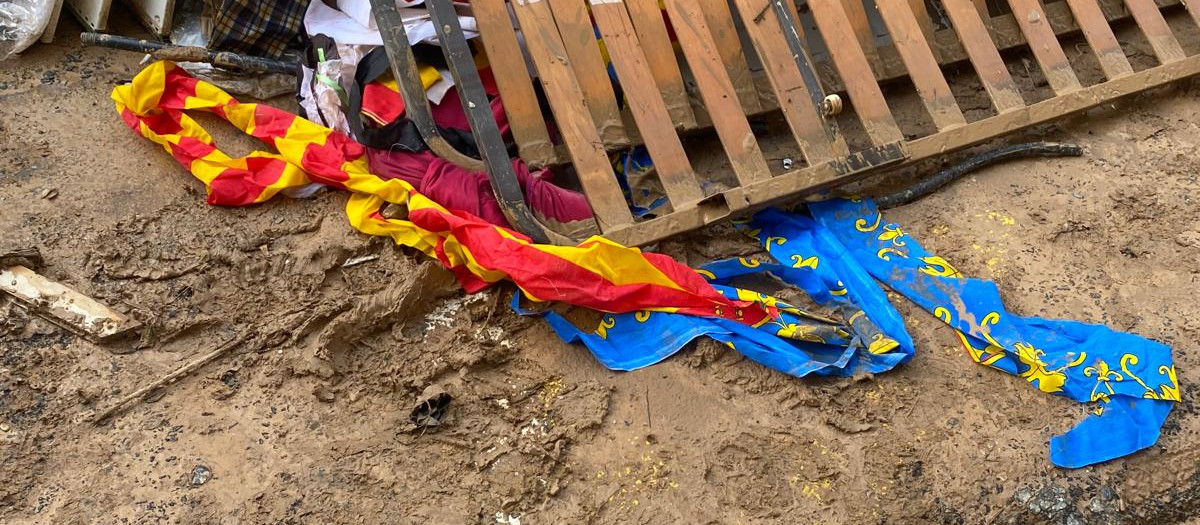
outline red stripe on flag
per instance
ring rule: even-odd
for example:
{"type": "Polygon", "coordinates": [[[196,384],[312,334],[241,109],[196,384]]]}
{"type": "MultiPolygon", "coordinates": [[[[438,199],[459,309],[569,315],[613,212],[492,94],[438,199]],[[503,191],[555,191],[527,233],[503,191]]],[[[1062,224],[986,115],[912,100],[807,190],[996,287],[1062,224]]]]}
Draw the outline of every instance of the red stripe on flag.
{"type": "Polygon", "coordinates": [[[205,157],[217,149],[213,145],[188,136],[180,137],[178,143],[169,143],[172,156],[184,167],[190,171],[192,163],[197,159],[205,157]]]}
{"type": "Polygon", "coordinates": [[[275,139],[285,137],[291,125],[298,116],[264,104],[256,104],[254,111],[254,124],[251,135],[273,146],[275,145],[275,139]]]}
{"type": "Polygon", "coordinates": [[[251,157],[246,159],[247,169],[229,168],[216,177],[210,184],[210,191],[208,202],[213,205],[234,206],[243,206],[255,203],[265,188],[277,181],[288,164],[279,158],[261,157],[251,157]]]}
{"type": "MultiPolygon", "coordinates": [[[[409,218],[420,227],[432,231],[452,233],[470,252],[477,262],[487,268],[505,271],[516,284],[541,300],[556,300],[609,312],[626,312],[666,306],[679,308],[681,313],[704,315],[719,315],[744,322],[755,322],[767,314],[751,304],[730,301],[696,275],[699,282],[689,278],[681,278],[683,290],[651,283],[615,284],[597,273],[524,243],[516,242],[501,235],[493,225],[430,209],[410,210],[409,218]]],[[[655,267],[665,268],[667,276],[676,277],[692,271],[685,267],[670,269],[670,265],[683,266],[664,256],[651,254],[642,254],[653,257],[655,267]]],[[[483,288],[478,278],[472,275],[461,283],[472,292],[483,288]]],[[[462,280],[462,272],[454,271],[462,280]]],[[[448,261],[442,255],[442,264],[448,261]]]]}
{"type": "Polygon", "coordinates": [[[324,144],[309,143],[306,147],[301,162],[303,168],[313,180],[343,188],[342,183],[348,180],[349,176],[343,169],[344,163],[355,160],[365,155],[365,148],[342,133],[334,131],[329,134],[324,144]]]}
{"type": "Polygon", "coordinates": [[[187,99],[196,96],[196,88],[198,81],[179,66],[172,66],[165,74],[163,90],[159,103],[160,108],[185,109],[187,99]]]}
{"type": "Polygon", "coordinates": [[[142,135],[140,127],[142,120],[141,118],[126,107],[123,107],[120,112],[121,117],[128,127],[135,131],[138,135],[142,135]]]}

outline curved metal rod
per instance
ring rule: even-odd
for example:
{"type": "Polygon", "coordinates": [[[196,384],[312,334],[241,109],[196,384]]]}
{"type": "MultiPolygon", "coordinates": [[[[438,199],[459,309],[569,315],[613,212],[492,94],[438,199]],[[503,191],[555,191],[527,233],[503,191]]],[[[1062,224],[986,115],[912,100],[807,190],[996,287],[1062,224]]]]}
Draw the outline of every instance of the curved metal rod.
{"type": "Polygon", "coordinates": [[[394,2],[371,0],[370,4],[399,90],[405,102],[405,114],[412,121],[426,143],[434,154],[464,168],[474,171],[483,171],[485,167],[483,162],[466,155],[453,148],[440,134],[433,119],[426,94],[419,77],[419,71],[407,37],[401,14],[397,10],[394,2]]]}
{"type": "Polygon", "coordinates": [[[455,150],[440,136],[433,121],[403,24],[394,2],[387,0],[371,0],[371,5],[393,68],[393,73],[405,99],[409,117],[435,154],[469,169],[487,172],[490,184],[503,214],[511,225],[538,243],[574,244],[575,240],[553,231],[535,218],[525,201],[524,193],[517,178],[475,65],[473,57],[451,0],[428,0],[426,4],[433,24],[439,28],[439,42],[452,76],[482,160],[469,159],[475,164],[466,165],[440,151],[442,145],[459,157],[465,157],[455,150]],[[416,105],[407,101],[420,101],[416,105]]]}

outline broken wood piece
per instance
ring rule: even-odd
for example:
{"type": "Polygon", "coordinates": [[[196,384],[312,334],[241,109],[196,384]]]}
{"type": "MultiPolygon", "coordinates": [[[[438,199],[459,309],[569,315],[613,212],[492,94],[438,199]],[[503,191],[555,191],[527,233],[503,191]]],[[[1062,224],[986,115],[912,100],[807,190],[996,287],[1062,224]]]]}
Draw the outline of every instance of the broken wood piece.
{"type": "Polygon", "coordinates": [[[94,423],[99,424],[134,401],[143,398],[161,388],[168,385],[228,353],[249,339],[255,332],[251,332],[238,336],[205,355],[184,365],[173,372],[123,397],[109,407],[86,419],[94,423]]]}
{"type": "Polygon", "coordinates": [[[52,281],[21,265],[13,265],[0,270],[0,291],[11,296],[31,311],[65,329],[98,343],[105,342],[126,334],[141,326],[139,322],[104,305],[97,301],[59,283],[52,281]]]}

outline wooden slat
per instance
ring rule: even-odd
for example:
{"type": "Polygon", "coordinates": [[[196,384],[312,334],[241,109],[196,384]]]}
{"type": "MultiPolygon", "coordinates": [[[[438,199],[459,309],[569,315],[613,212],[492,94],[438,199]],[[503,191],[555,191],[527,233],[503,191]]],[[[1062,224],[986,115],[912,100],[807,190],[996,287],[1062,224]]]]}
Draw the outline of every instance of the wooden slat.
{"type": "Polygon", "coordinates": [[[653,76],[632,23],[621,0],[591,0],[591,11],[603,38],[612,63],[622,86],[632,115],[654,164],[655,170],[673,206],[677,210],[701,200],[704,196],[680,141],[673,128],[667,108],[654,84],[645,82],[653,76]]]}
{"type": "Polygon", "coordinates": [[[860,46],[864,54],[868,58],[869,64],[878,63],[878,50],[873,32],[862,0],[841,0],[842,6],[860,46]]]}
{"type": "MultiPolygon", "coordinates": [[[[1200,56],[1192,56],[1182,60],[1135,73],[1037,103],[944,132],[911,141],[906,146],[909,156],[902,164],[891,164],[889,170],[988,141],[1020,129],[1053,121],[1125,96],[1175,82],[1181,79],[1200,74],[1200,56]]],[[[752,207],[814,194],[819,191],[860,180],[874,172],[867,170],[845,175],[825,164],[805,167],[741,188],[746,200],[752,207]]],[[[609,239],[631,246],[646,244],[710,223],[708,210],[692,208],[682,213],[667,215],[613,233],[609,239]]]]}
{"type": "Polygon", "coordinates": [[[960,40],[977,72],[997,111],[1002,113],[1026,106],[1020,93],[980,17],[976,7],[965,0],[943,0],[943,5],[960,40]]]}
{"type": "Polygon", "coordinates": [[[480,31],[484,49],[500,92],[513,137],[524,160],[534,165],[545,165],[556,157],[545,123],[524,59],[524,55],[517,40],[508,9],[503,0],[475,0],[472,4],[480,31]]]}
{"type": "Polygon", "coordinates": [[[832,142],[825,132],[825,124],[813,104],[812,98],[790,53],[776,13],[773,9],[762,10],[762,2],[757,0],[734,0],[750,38],[757,51],[786,121],[809,165],[824,163],[849,154],[844,138],[839,135],[832,142]]]}
{"type": "Polygon", "coordinates": [[[1183,4],[1197,25],[1200,25],[1200,0],[1182,0],[1183,4]]]}
{"type": "Polygon", "coordinates": [[[603,143],[586,108],[580,104],[583,94],[575,76],[564,45],[553,23],[549,5],[544,1],[516,0],[512,5],[519,22],[527,47],[536,67],[556,122],[601,231],[609,231],[632,223],[633,219],[609,162],[603,143]]]}
{"type": "Polygon", "coordinates": [[[908,7],[898,2],[886,0],[878,0],[877,5],[880,13],[887,27],[893,43],[909,72],[909,76],[938,130],[943,130],[966,124],[965,119],[926,40],[915,13],[908,7]]]}
{"type": "Polygon", "coordinates": [[[1158,60],[1164,64],[1183,59],[1186,55],[1173,35],[1162,14],[1153,0],[1125,0],[1125,4],[1150,43],[1158,60]]]}
{"type": "Polygon", "coordinates": [[[746,114],[757,113],[764,110],[758,97],[734,22],[726,0],[691,0],[699,4],[700,11],[704,14],[712,39],[716,43],[718,51],[727,73],[735,88],[742,107],[746,114]]]}
{"type": "Polygon", "coordinates": [[[1181,79],[1200,74],[1200,56],[1193,56],[1168,64],[1159,66],[1088,87],[1078,91],[1039,102],[1009,113],[993,116],[962,127],[908,142],[910,157],[906,164],[987,141],[1023,128],[1054,120],[1073,113],[1101,105],[1128,95],[1171,83],[1181,79]]]}
{"type": "Polygon", "coordinates": [[[721,60],[719,51],[710,31],[700,5],[694,0],[664,0],[671,22],[710,117],[731,163],[732,169],[742,185],[771,176],[757,141],[739,104],[734,85],[730,79],[721,60]]]}
{"type": "Polygon", "coordinates": [[[1049,25],[1047,18],[1039,0],[1009,0],[1013,15],[1026,39],[1048,82],[1056,94],[1062,94],[1077,90],[1082,87],[1053,30],[1049,25]]]}
{"type": "Polygon", "coordinates": [[[845,86],[855,111],[873,144],[878,145],[903,140],[903,136],[895,122],[864,53],[859,46],[844,10],[839,3],[832,0],[810,0],[809,6],[827,47],[830,51],[835,67],[845,86]]]}
{"type": "Polygon", "coordinates": [[[932,53],[939,61],[942,60],[941,51],[940,47],[931,45],[936,41],[933,34],[935,34],[933,24],[927,8],[926,0],[908,0],[909,7],[916,19],[917,23],[926,42],[930,44],[932,53]]]}
{"type": "Polygon", "coordinates": [[[660,8],[657,0],[626,0],[626,6],[638,38],[643,44],[642,48],[651,70],[654,79],[676,127],[684,129],[694,129],[697,125],[695,116],[692,110],[674,48],[669,38],[660,8]]]}
{"type": "Polygon", "coordinates": [[[1067,0],[1070,9],[1090,46],[1093,50],[1106,78],[1110,80],[1134,73],[1132,68],[1101,9],[1095,0],[1067,0]]]}
{"type": "Polygon", "coordinates": [[[601,136],[606,144],[621,145],[629,143],[620,114],[612,84],[595,35],[586,7],[585,0],[554,0],[549,2],[553,18],[549,23],[556,25],[584,96],[583,100],[590,112],[601,136]]]}

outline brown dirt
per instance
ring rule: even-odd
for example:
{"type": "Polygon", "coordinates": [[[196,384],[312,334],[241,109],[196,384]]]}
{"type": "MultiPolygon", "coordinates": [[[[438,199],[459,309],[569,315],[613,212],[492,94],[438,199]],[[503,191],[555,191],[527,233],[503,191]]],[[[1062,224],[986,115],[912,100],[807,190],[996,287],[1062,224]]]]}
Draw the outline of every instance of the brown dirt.
{"type": "MultiPolygon", "coordinates": [[[[1079,470],[1057,470],[1048,462],[1047,439],[1082,418],[1086,408],[970,363],[944,324],[899,300],[919,349],[914,361],[881,377],[800,380],[776,373],[705,341],[659,365],[630,374],[606,371],[583,348],[561,344],[545,325],[507,312],[507,288],[464,297],[445,272],[416,255],[355,233],[343,218],[344,195],[329,192],[309,201],[280,200],[248,209],[207,207],[201,188],[158,147],[129,133],[113,112],[108,90],[138,71],[136,55],[80,48],[69,41],[78,27],[64,19],[59,42],[0,65],[0,224],[4,245],[39,247],[46,261],[43,273],[135,316],[150,327],[139,341],[101,348],[0,305],[0,522],[9,523],[840,523],[1184,523],[1200,511],[1200,423],[1191,386],[1200,382],[1199,332],[1200,220],[1200,88],[1194,80],[1026,134],[1083,144],[1085,158],[1019,161],[981,172],[888,216],[969,275],[995,278],[1014,312],[1101,322],[1173,345],[1184,395],[1157,446],[1134,456],[1079,470]],[[252,327],[260,334],[251,344],[97,427],[80,418],[252,327]],[[419,431],[408,420],[419,399],[436,389],[454,396],[442,427],[419,431]],[[192,486],[193,470],[202,464],[213,474],[205,484],[192,486]],[[380,259],[344,269],[346,259],[368,253],[380,259]]],[[[716,227],[658,246],[692,264],[756,251],[727,227],[716,227]]],[[[211,126],[233,151],[252,147],[229,129],[211,126]]],[[[959,99],[986,108],[978,90],[959,99]]],[[[1150,60],[1144,44],[1134,62],[1150,60]]]]}

